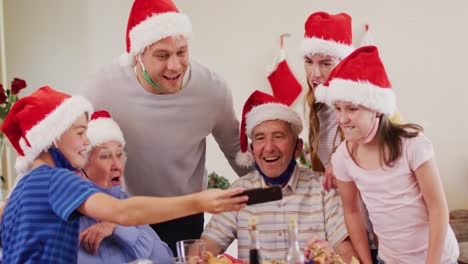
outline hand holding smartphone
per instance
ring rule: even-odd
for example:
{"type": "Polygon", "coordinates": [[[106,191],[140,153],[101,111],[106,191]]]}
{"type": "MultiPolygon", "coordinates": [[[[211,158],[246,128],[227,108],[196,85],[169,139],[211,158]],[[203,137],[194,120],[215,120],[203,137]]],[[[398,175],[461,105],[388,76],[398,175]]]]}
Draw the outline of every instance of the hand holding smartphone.
{"type": "Polygon", "coordinates": [[[247,195],[249,198],[245,204],[250,205],[268,202],[272,201],[281,200],[283,196],[282,195],[282,190],[280,186],[279,185],[275,185],[265,188],[260,188],[248,189],[241,193],[235,196],[243,196],[247,195]]]}

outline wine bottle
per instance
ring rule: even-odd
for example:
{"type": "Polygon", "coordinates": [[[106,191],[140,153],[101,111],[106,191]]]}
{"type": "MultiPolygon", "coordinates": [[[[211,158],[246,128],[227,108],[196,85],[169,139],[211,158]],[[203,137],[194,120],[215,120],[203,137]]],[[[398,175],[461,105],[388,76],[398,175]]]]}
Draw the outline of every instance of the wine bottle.
{"type": "Polygon", "coordinates": [[[259,247],[258,231],[256,225],[256,218],[250,218],[249,221],[249,227],[250,241],[249,262],[251,264],[261,264],[260,245],[259,247]]]}
{"type": "Polygon", "coordinates": [[[286,256],[285,263],[288,264],[304,264],[305,262],[305,258],[299,246],[299,243],[297,237],[298,237],[298,233],[297,222],[295,218],[291,218],[288,222],[289,240],[289,248],[286,256]]]}

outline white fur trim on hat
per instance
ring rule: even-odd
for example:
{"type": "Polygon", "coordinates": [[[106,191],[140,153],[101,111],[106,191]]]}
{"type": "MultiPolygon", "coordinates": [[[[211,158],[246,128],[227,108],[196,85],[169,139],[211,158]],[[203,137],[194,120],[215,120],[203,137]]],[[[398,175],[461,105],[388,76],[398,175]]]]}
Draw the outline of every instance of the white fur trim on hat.
{"type": "Polygon", "coordinates": [[[333,104],[332,102],[328,102],[327,99],[327,93],[329,89],[329,87],[325,87],[323,84],[319,84],[315,90],[314,92],[314,96],[316,101],[319,102],[331,105],[333,104]]]}
{"type": "Polygon", "coordinates": [[[269,75],[276,70],[278,66],[281,62],[285,60],[286,56],[285,50],[281,48],[279,56],[277,57],[271,65],[267,67],[267,74],[269,75]]]}
{"type": "Polygon", "coordinates": [[[247,152],[238,151],[236,154],[235,160],[238,165],[244,167],[251,167],[254,161],[252,154],[248,149],[247,152]]]}
{"type": "Polygon", "coordinates": [[[27,159],[26,157],[22,156],[18,156],[16,159],[15,164],[15,168],[17,172],[18,175],[17,176],[18,179],[23,176],[28,172],[29,172],[32,166],[32,162],[27,159]]]}
{"type": "Polygon", "coordinates": [[[121,143],[124,148],[125,142],[122,131],[116,122],[110,118],[98,118],[90,121],[88,125],[87,135],[90,141],[90,146],[93,147],[100,144],[110,141],[117,141],[121,143]]]}
{"type": "Polygon", "coordinates": [[[321,39],[319,38],[313,37],[311,38],[304,38],[302,42],[302,48],[303,56],[310,54],[321,54],[343,59],[353,52],[354,50],[353,46],[348,45],[328,40],[321,39]]]}
{"type": "Polygon", "coordinates": [[[144,51],[145,48],[162,39],[171,36],[181,35],[188,38],[191,36],[192,26],[189,18],[185,14],[174,12],[167,12],[160,14],[154,14],[142,22],[132,28],[129,33],[130,43],[130,55],[136,55],[144,51]]]}
{"type": "Polygon", "coordinates": [[[317,100],[327,103],[328,105],[332,105],[336,101],[343,101],[350,102],[357,105],[361,105],[365,107],[387,115],[392,117],[396,110],[396,97],[392,88],[382,88],[366,81],[364,82],[358,82],[337,78],[332,80],[331,80],[328,87],[320,86],[316,89],[316,94],[317,100]]]}
{"type": "Polygon", "coordinates": [[[126,53],[122,53],[119,57],[119,63],[121,66],[132,67],[136,65],[136,63],[135,56],[134,56],[130,54],[125,52],[126,53]]]}
{"type": "Polygon", "coordinates": [[[277,103],[266,103],[252,108],[250,112],[246,114],[246,135],[251,138],[253,130],[256,126],[265,121],[270,120],[282,120],[287,122],[291,124],[294,131],[295,135],[299,135],[303,128],[302,122],[300,117],[296,111],[292,109],[285,105],[277,103]]]}
{"type": "Polygon", "coordinates": [[[42,151],[47,151],[52,144],[69,128],[84,113],[88,113],[88,118],[93,112],[93,108],[90,102],[85,98],[81,96],[74,96],[65,100],[55,109],[33,127],[26,133],[26,137],[31,146],[32,147],[28,147],[24,138],[19,139],[19,144],[23,151],[25,156],[17,158],[15,167],[19,175],[23,175],[29,172],[35,159],[36,159],[42,151]]]}

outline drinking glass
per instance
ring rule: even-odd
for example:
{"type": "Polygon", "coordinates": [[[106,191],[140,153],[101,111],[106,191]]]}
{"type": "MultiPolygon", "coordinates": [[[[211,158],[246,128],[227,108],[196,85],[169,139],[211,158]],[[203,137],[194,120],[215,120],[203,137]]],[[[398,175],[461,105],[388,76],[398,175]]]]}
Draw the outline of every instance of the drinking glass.
{"type": "Polygon", "coordinates": [[[189,259],[189,257],[174,257],[174,264],[190,264],[189,259]]]}
{"type": "Polygon", "coordinates": [[[204,241],[199,239],[191,239],[187,240],[182,240],[177,242],[176,244],[176,248],[178,257],[186,257],[190,263],[203,263],[203,255],[205,251],[206,245],[204,241]]]}

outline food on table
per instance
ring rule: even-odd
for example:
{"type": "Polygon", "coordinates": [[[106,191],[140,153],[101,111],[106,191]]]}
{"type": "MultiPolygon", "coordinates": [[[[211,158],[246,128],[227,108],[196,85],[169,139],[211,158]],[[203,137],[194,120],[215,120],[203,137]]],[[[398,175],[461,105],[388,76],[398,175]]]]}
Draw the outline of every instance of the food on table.
{"type": "MultiPolygon", "coordinates": [[[[337,254],[333,252],[331,252],[323,248],[316,244],[312,244],[309,248],[311,251],[311,256],[314,261],[314,263],[319,264],[346,264],[341,257],[337,254]]],[[[355,258],[353,256],[350,264],[359,264],[359,261],[355,258]]]]}
{"type": "Polygon", "coordinates": [[[227,258],[224,257],[218,258],[214,256],[213,255],[211,252],[207,251],[204,254],[204,259],[205,263],[210,264],[233,264],[233,262],[227,258]]]}
{"type": "Polygon", "coordinates": [[[188,264],[197,264],[201,263],[201,261],[200,257],[196,256],[192,256],[188,257],[188,264]]]}

